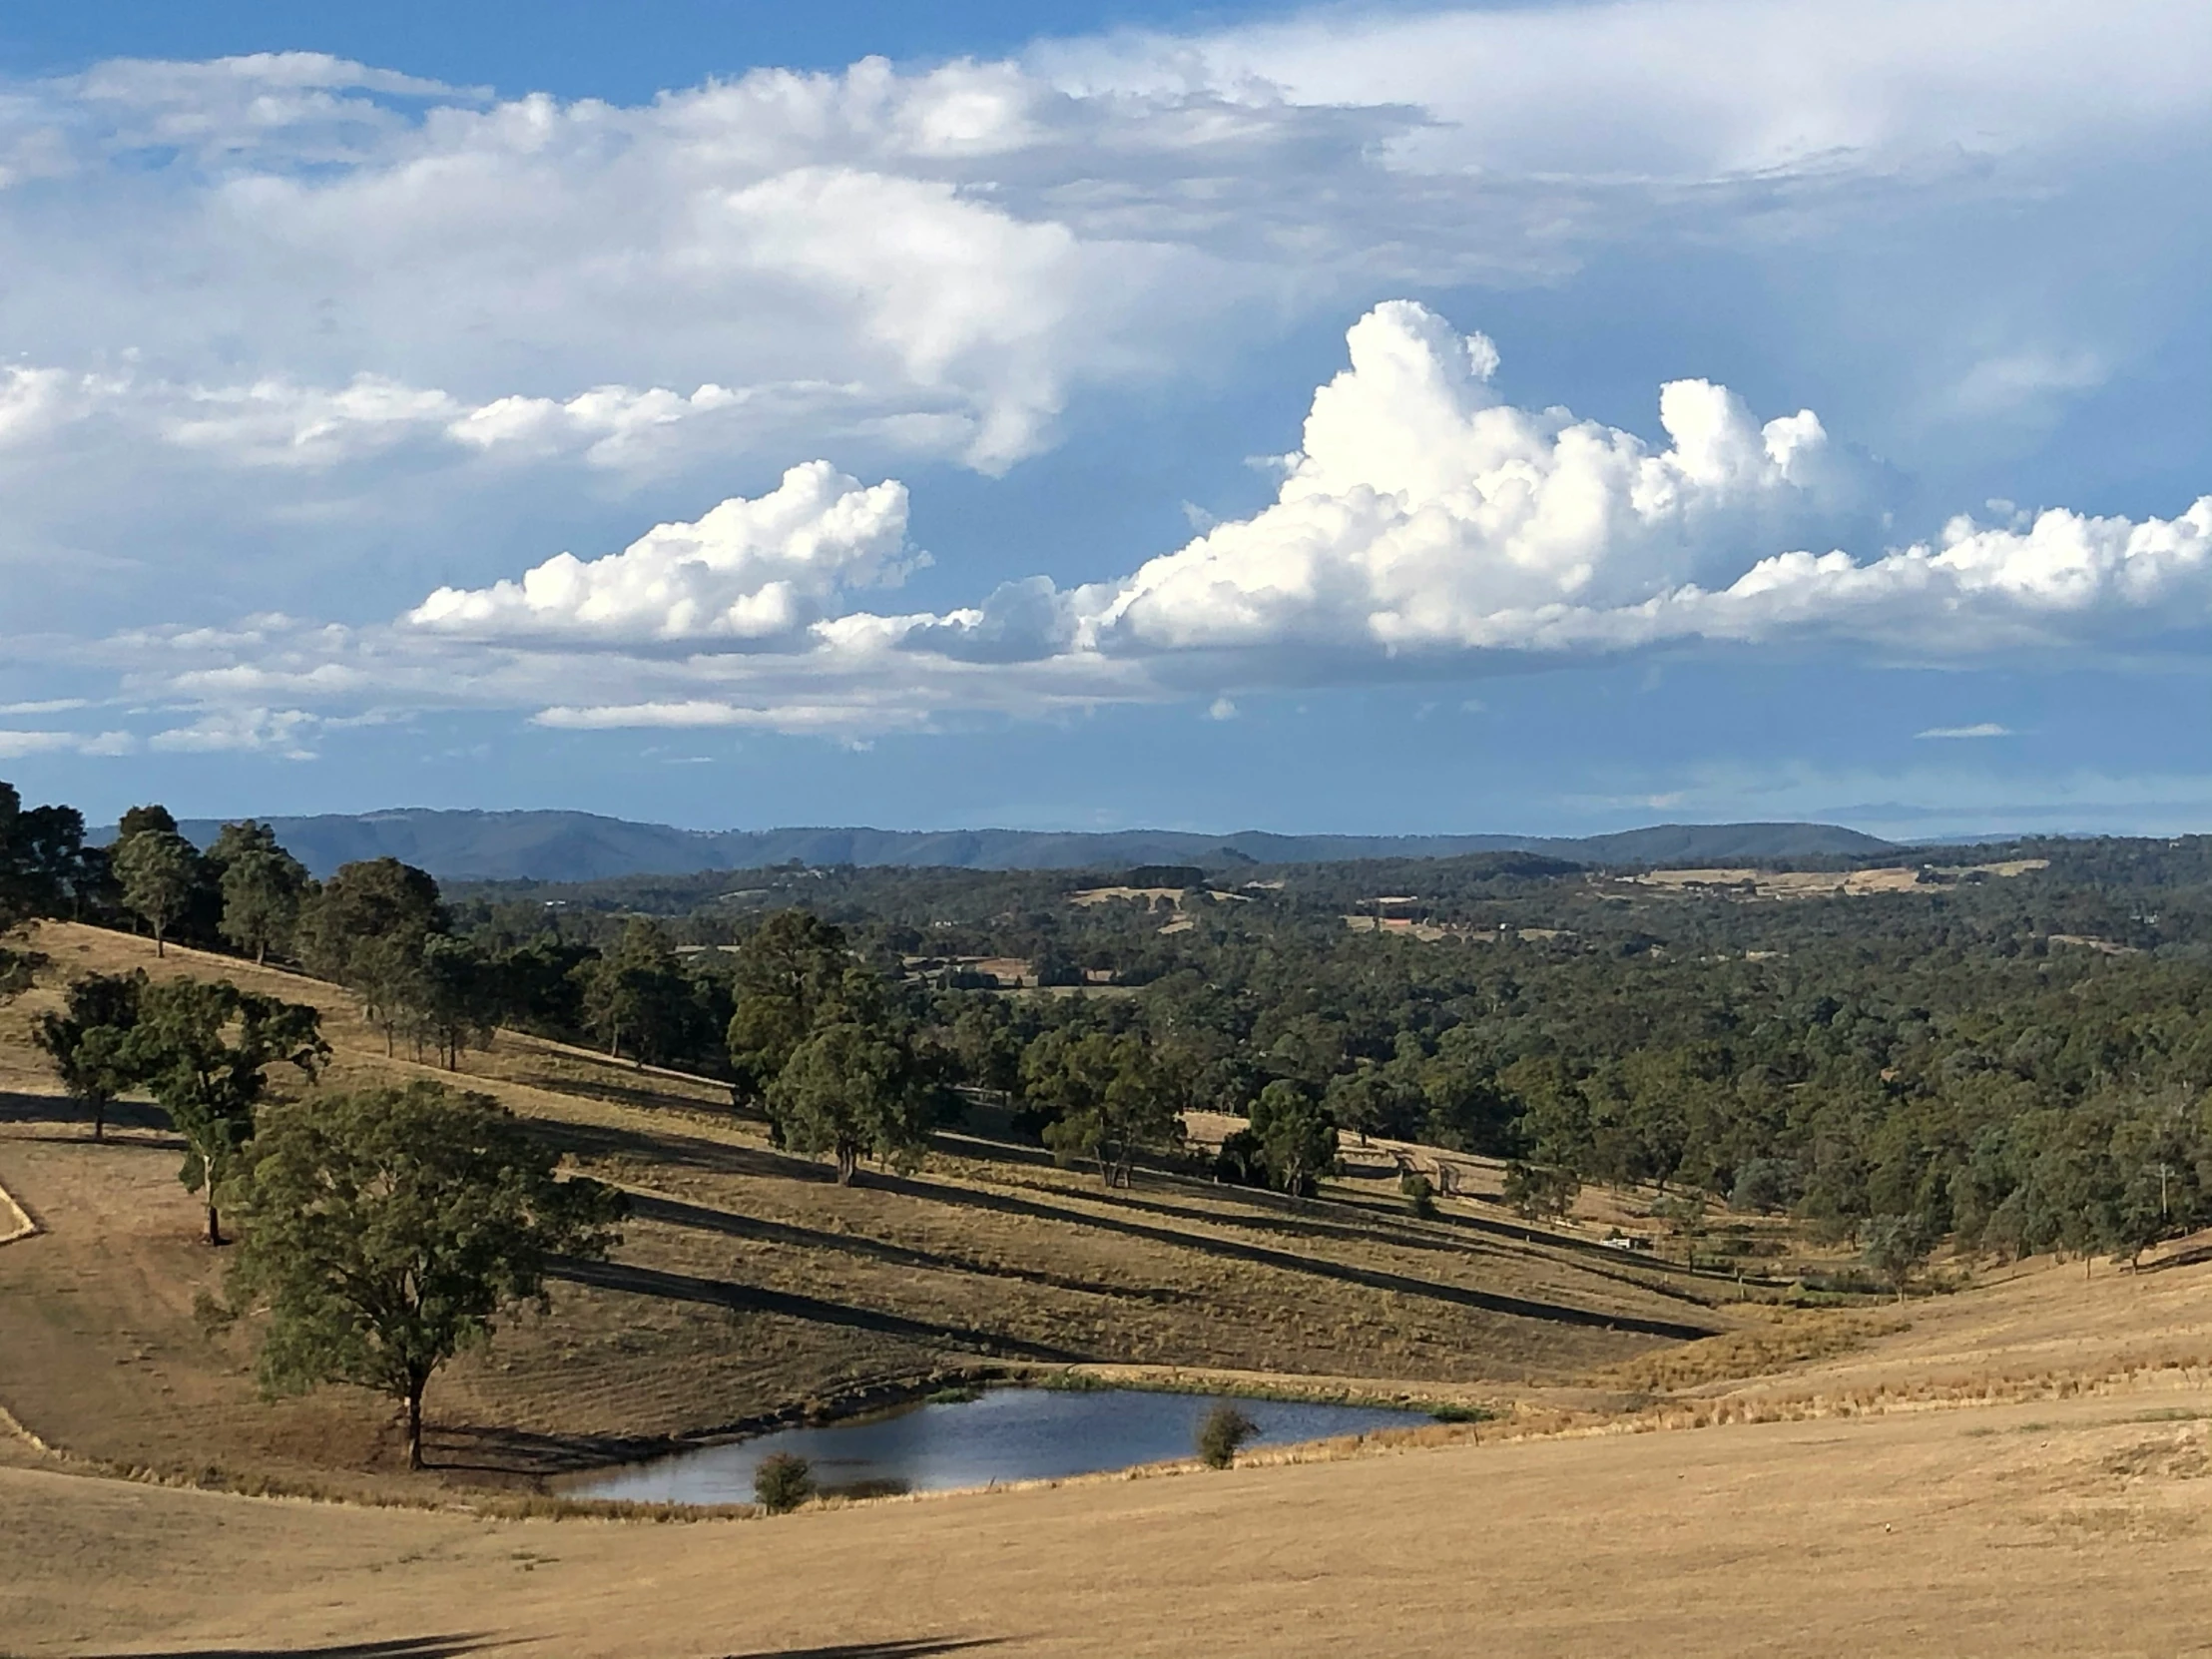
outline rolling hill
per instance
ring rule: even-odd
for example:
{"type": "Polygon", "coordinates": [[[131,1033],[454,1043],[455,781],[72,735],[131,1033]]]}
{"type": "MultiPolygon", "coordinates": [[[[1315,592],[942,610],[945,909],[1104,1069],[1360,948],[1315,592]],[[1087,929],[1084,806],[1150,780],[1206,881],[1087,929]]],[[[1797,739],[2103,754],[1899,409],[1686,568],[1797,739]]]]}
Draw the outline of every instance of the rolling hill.
{"type": "MultiPolygon", "coordinates": [[[[389,854],[446,879],[588,880],[613,876],[764,867],[780,863],[927,866],[1001,870],[1076,868],[1175,862],[1216,868],[1387,857],[1449,856],[1480,851],[1532,851],[1580,862],[1608,864],[1703,863],[1882,852],[1889,843],[1846,828],[1814,824],[1667,825],[1581,838],[1509,835],[1299,835],[1247,830],[1223,835],[1146,829],[1092,833],[1013,830],[888,830],[865,827],[703,831],[566,811],[484,812],[399,809],[371,814],[271,818],[279,838],[320,877],[349,861],[389,854]]],[[[214,840],[221,822],[195,819],[180,828],[202,846],[214,840]]]]}

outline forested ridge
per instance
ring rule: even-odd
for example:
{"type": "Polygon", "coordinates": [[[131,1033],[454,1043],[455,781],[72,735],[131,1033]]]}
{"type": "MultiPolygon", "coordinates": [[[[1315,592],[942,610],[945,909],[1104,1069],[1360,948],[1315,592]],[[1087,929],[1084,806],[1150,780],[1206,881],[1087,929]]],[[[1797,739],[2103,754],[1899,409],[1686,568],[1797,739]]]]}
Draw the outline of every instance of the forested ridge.
{"type": "MultiPolygon", "coordinates": [[[[502,1023],[720,1076],[793,1147],[856,1165],[917,1157],[930,1127],[989,1097],[1060,1154],[1117,1181],[1142,1159],[1178,1156],[1179,1113],[1206,1108],[1246,1118],[1215,1166],[1222,1177],[1310,1188],[1343,1133],[1404,1137],[1513,1159],[1519,1196],[1541,1209],[1580,1182],[1653,1183],[1683,1198],[1794,1212],[1825,1231],[1920,1253],[1946,1236],[1965,1249],[2135,1252],[2212,1222],[2212,837],[2060,839],[1794,860],[1838,875],[1892,865],[1889,889],[1762,896],[1768,867],[1661,878],[1519,852],[1212,871],[1195,868],[1033,872],[796,866],[562,885],[513,881],[447,887],[390,858],[360,861],[313,882],[261,826],[234,826],[201,854],[157,808],[133,813],[113,848],[89,847],[67,809],[26,810],[0,795],[2,922],[47,912],[134,926],[205,947],[273,955],[352,987],[388,1037],[454,1063],[502,1023]]],[[[19,950],[0,965],[20,982],[30,969],[19,950]]]]}

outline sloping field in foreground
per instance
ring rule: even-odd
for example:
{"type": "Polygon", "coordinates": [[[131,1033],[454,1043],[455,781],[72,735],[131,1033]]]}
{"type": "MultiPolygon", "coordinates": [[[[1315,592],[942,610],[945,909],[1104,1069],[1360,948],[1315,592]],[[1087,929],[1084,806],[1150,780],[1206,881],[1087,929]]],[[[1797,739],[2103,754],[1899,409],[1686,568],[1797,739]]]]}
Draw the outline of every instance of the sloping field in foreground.
{"type": "Polygon", "coordinates": [[[1517,1397],[1739,1323],[1730,1285],[1522,1228],[1490,1205],[1452,1200],[1432,1223],[1349,1181],[1315,1204],[1148,1171],[1133,1191],[1106,1192],[1090,1173],[1057,1169],[1039,1149],[968,1135],[943,1136],[916,1177],[871,1170],[839,1189],[825,1166],[780,1154],[720,1087],[510,1035],[456,1076],[394,1057],[335,986],[178,948],[157,962],[147,941],[87,927],[47,925],[36,940],[58,965],[46,984],[0,1014],[0,1178],[46,1229],[0,1252],[0,1402],[46,1441],[107,1464],[246,1489],[413,1497],[427,1485],[523,1484],[689,1434],[952,1373],[1094,1366],[1363,1380],[1362,1391],[1436,1399],[1517,1397]],[[450,1367],[429,1391],[431,1476],[404,1474],[389,1404],[341,1389],[270,1405],[255,1397],[251,1329],[211,1335],[194,1317],[199,1297],[220,1288],[221,1255],[200,1244],[197,1202],[176,1183],[179,1152],[160,1115],[144,1104],[119,1110],[124,1129],[95,1146],[26,1033],[66,971],[134,967],[160,974],[224,974],[256,988],[320,1003],[336,1054],[325,1088],[430,1078],[492,1092],[593,1174],[626,1187],[636,1208],[615,1261],[556,1286],[551,1317],[516,1319],[492,1349],[450,1367]]]}
{"type": "Polygon", "coordinates": [[[866,1659],[963,1651],[1009,1655],[1562,1654],[2060,1655],[2201,1653],[2212,1640],[2212,1501],[2203,1388],[2167,1373],[2157,1384],[2042,1403],[1367,1453],[1357,1458],[830,1508],[760,1522],[518,1521],[251,1498],[0,1467],[0,1641],[24,1656],[108,1654],[560,1655],[575,1659],[676,1659],[732,1654],[866,1659]]]}

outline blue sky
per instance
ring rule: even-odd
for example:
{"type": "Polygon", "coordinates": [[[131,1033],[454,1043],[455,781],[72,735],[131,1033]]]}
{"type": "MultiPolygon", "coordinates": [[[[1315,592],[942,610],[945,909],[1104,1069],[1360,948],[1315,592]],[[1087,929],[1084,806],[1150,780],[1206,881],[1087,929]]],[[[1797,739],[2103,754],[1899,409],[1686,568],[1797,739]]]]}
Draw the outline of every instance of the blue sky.
{"type": "Polygon", "coordinates": [[[433,806],[572,807],[709,827],[817,823],[1570,832],[1664,820],[1828,818],[1903,836],[2007,830],[2201,830],[2212,818],[2212,323],[2201,164],[2212,136],[2212,29],[2192,6],[1675,0],[1500,8],[1108,5],[1019,7],[693,4],[15,7],[0,19],[0,776],[103,817],[150,797],[197,816],[433,806]]]}

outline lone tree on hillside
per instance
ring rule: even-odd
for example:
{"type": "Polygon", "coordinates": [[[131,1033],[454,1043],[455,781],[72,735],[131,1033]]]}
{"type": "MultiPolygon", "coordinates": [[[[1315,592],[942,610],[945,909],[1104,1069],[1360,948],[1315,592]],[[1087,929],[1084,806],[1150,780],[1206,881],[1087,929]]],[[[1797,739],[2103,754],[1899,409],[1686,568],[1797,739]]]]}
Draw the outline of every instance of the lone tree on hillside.
{"type": "Polygon", "coordinates": [[[1177,1078],[1156,1044],[1134,1033],[1115,1037],[1093,1031],[1079,1036],[1055,1032],[1032,1045],[1022,1067],[1026,1095],[1032,1102],[1056,1108],[1060,1115],[1042,1130],[1044,1142],[1062,1163],[1083,1159],[1094,1163],[1107,1187],[1129,1186],[1133,1161],[1140,1150],[1169,1150],[1181,1140],[1177,1078]]]}
{"type": "Polygon", "coordinates": [[[1279,1079],[1266,1085],[1253,1105],[1248,1122],[1273,1185],[1295,1196],[1312,1196],[1320,1176],[1337,1168],[1339,1142],[1337,1125],[1325,1107],[1297,1082],[1279,1079]]]}
{"type": "Polygon", "coordinates": [[[551,1257],[600,1258],[618,1242],[625,1202],[620,1192],[584,1178],[558,1179],[558,1156],[488,1098],[420,1083],[283,1106],[270,1113],[237,1186],[248,1222],[226,1286],[233,1310],[265,1306],[271,1319],[260,1356],[260,1380],[269,1393],[303,1391],[324,1382],[350,1383],[389,1395],[404,1408],[408,1467],[422,1468],[422,1401],[428,1382],[453,1355],[491,1340],[502,1311],[526,1303],[548,1306],[544,1282],[551,1257]]]}
{"type": "Polygon", "coordinates": [[[739,1105],[762,1103],[796,1051],[840,996],[851,953],[842,931],[805,910],[794,908],[773,913],[737,952],[733,1010],[726,1037],[739,1105]]]}
{"type": "Polygon", "coordinates": [[[1526,1219],[1561,1219],[1571,1211],[1580,1194],[1582,1182],[1572,1170],[1562,1167],[1515,1160],[1507,1164],[1502,1185],[1502,1201],[1526,1219]]]}
{"type": "Polygon", "coordinates": [[[172,830],[151,828],[126,835],[118,841],[113,854],[114,868],[121,882],[125,904],[147,921],[156,942],[158,957],[166,954],[167,931],[188,911],[201,882],[201,856],[189,841],[172,830]]]}
{"type": "Polygon", "coordinates": [[[904,1036],[881,1020],[850,1017],[826,1023],[799,1045],[769,1088],[769,1108],[785,1146],[803,1155],[831,1154],[839,1186],[850,1183],[861,1155],[872,1155],[904,1171],[918,1167],[932,1122],[933,1089],[904,1036]]]}
{"type": "Polygon", "coordinates": [[[1913,1276],[1930,1260],[1936,1241],[1935,1231],[1924,1217],[1917,1215],[1880,1215],[1867,1222],[1864,1238],[1865,1260],[1891,1282],[1898,1301],[1902,1303],[1913,1276]]]}
{"type": "Polygon", "coordinates": [[[49,1056],[66,1091],[90,1108],[95,1141],[104,1139],[105,1112],[109,1104],[136,1081],[129,1039],[137,1023],[141,996],[147,983],[143,970],[127,975],[91,974],[69,985],[64,1011],[41,1014],[32,1028],[33,1041],[49,1056]]]}
{"type": "Polygon", "coordinates": [[[299,950],[309,971],[345,985],[361,999],[367,1018],[384,1033],[387,1055],[393,1051],[395,1036],[409,1009],[419,1003],[423,953],[428,937],[447,931],[449,918],[434,879],[425,871],[388,856],[344,864],[303,903],[297,926],[299,950]]]}
{"type": "Polygon", "coordinates": [[[268,1088],[267,1067],[287,1061],[311,1078],[328,1055],[316,1008],[240,990],[230,982],[180,979],[141,987],[136,1022],[119,1045],[126,1073],[151,1091],[187,1144],[180,1179],[188,1191],[205,1193],[208,1244],[222,1246],[219,1194],[256,1130],[256,1112],[268,1088]]]}
{"type": "Polygon", "coordinates": [[[240,950],[252,952],[257,963],[265,962],[270,949],[289,950],[309,883],[306,868],[277,842],[274,832],[268,825],[248,820],[224,826],[207,859],[219,868],[222,903],[220,930],[240,950]]]}

